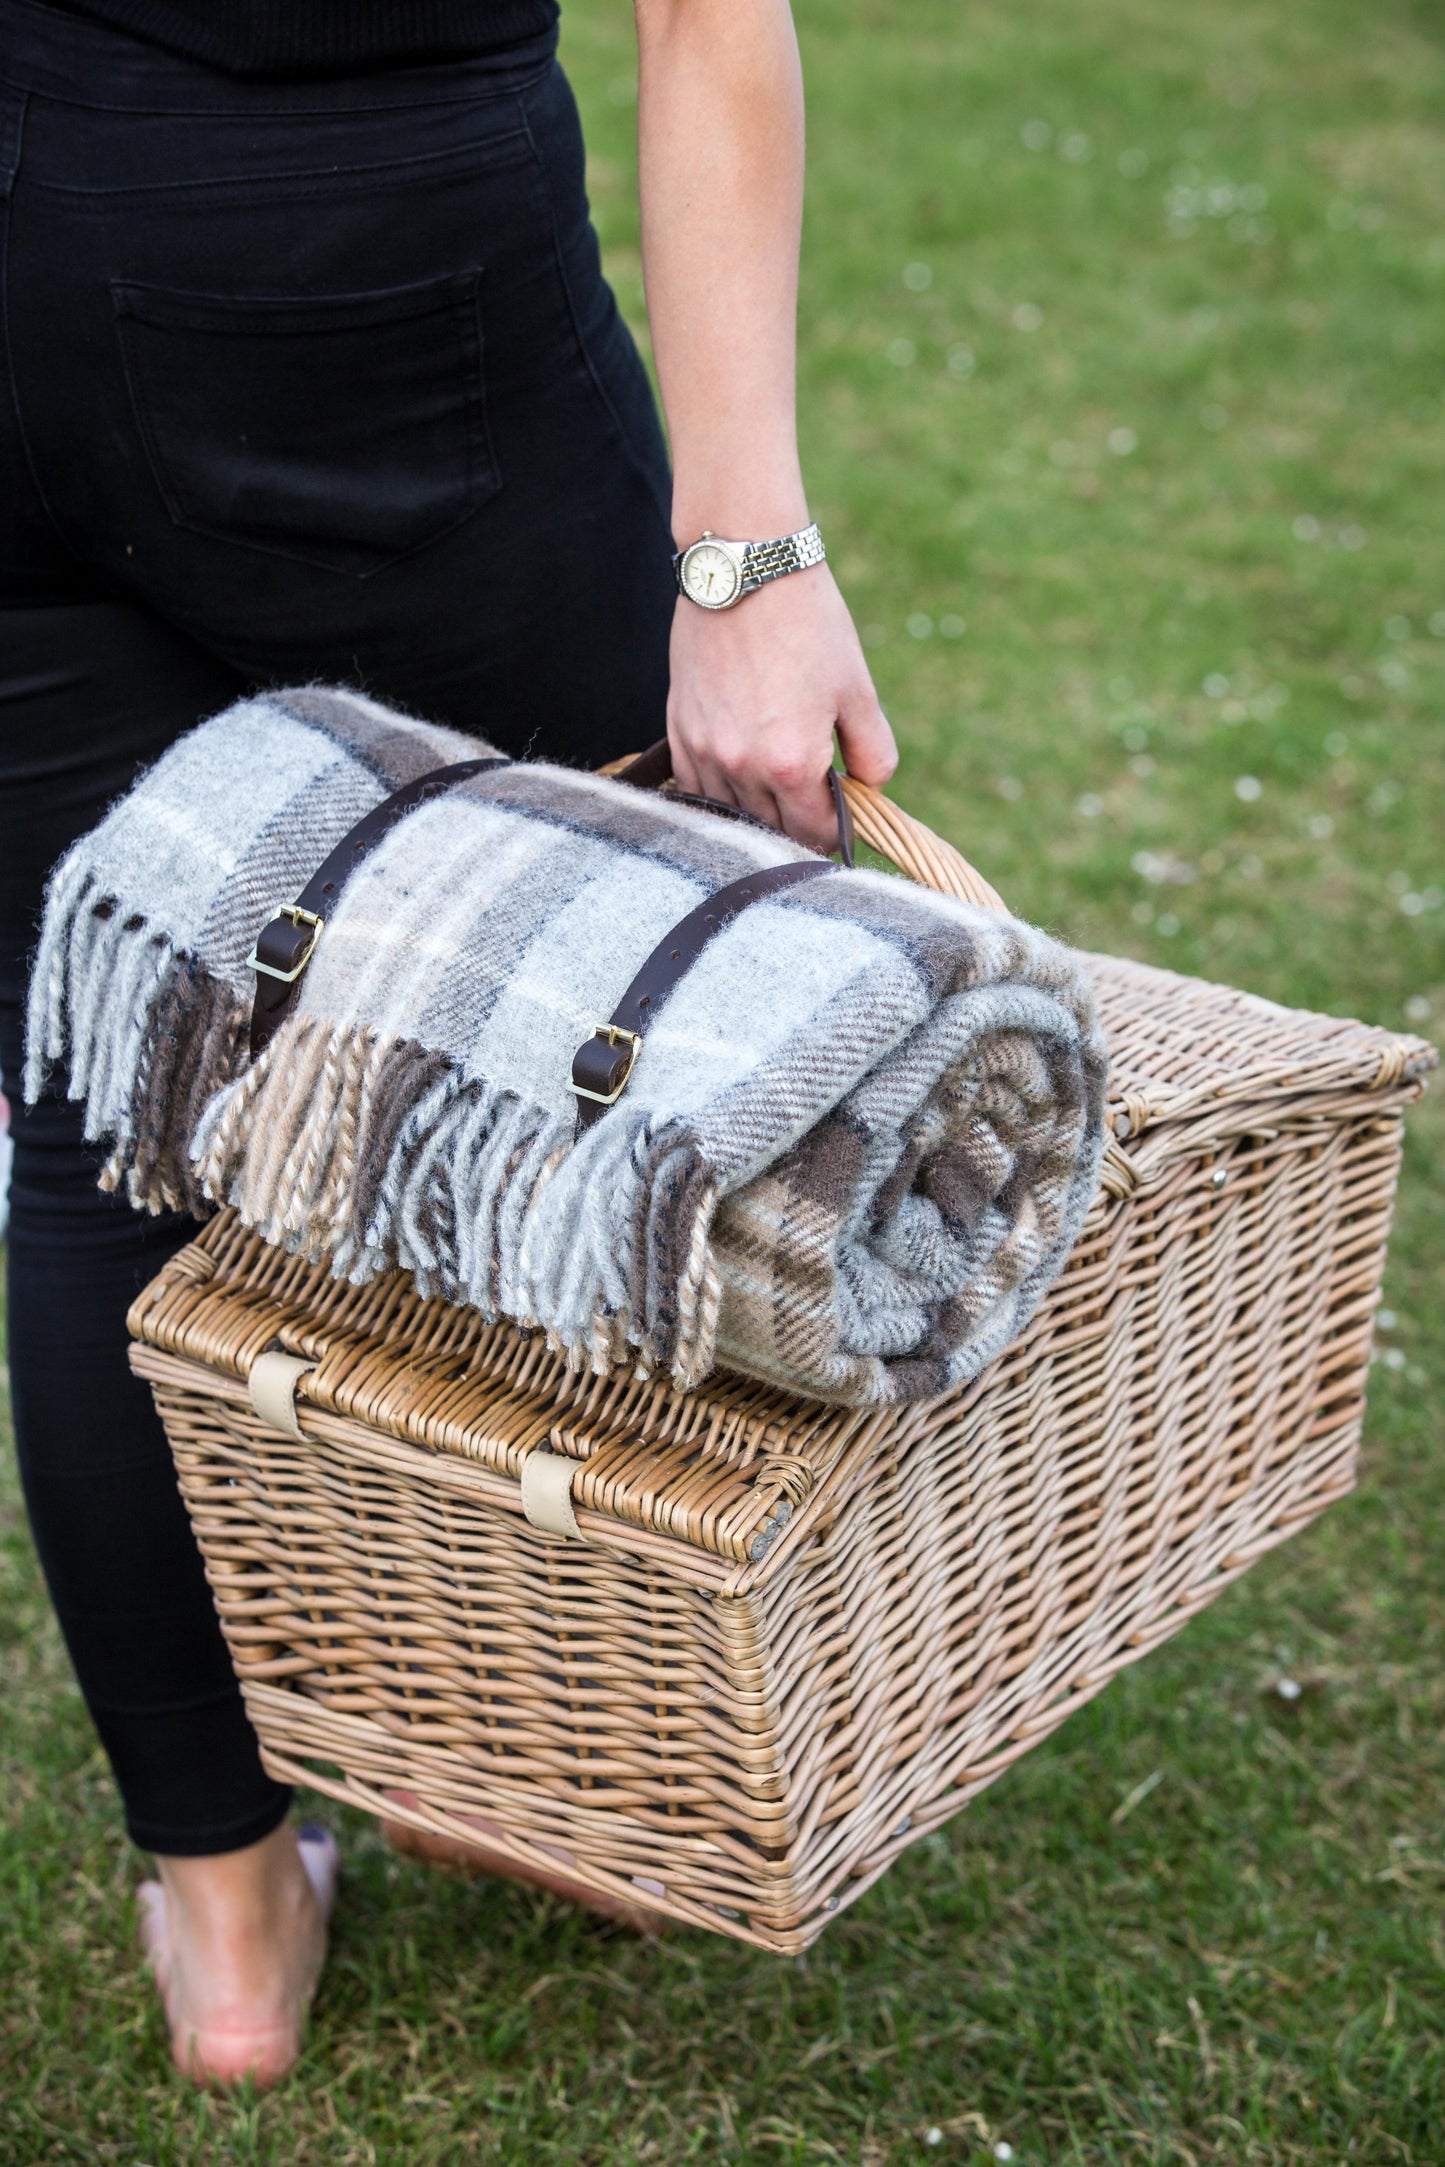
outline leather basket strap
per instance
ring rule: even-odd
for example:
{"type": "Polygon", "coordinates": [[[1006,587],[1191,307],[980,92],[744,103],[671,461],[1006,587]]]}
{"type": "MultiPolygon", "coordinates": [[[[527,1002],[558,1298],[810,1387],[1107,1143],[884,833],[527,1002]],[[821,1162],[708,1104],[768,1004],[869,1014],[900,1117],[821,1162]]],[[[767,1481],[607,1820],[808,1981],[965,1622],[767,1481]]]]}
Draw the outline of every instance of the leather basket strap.
{"type": "MultiPolygon", "coordinates": [[[[662,790],[674,777],[670,743],[664,737],[612,772],[612,779],[644,789],[662,790]]],[[[826,773],[837,819],[837,851],[845,868],[854,868],[855,835],[852,814],[843,787],[843,778],[830,767],[826,773]]],[[[774,834],[778,830],[740,806],[674,789],[667,793],[675,801],[751,824],[774,834]]]]}
{"type": "Polygon", "coordinates": [[[682,919],[650,954],[606,1023],[599,1023],[574,1056],[569,1087],[578,1098],[577,1134],[589,1128],[621,1096],[638,1058],[646,1029],[661,1011],[676,986],[713,939],[722,932],[752,903],[838,869],[829,860],[810,858],[756,871],[727,885],[682,919]]]}
{"type": "Polygon", "coordinates": [[[420,805],[480,773],[513,764],[504,757],[492,756],[445,766],[414,779],[374,808],[341,840],[316,871],[294,903],[279,905],[259,932],[249,963],[258,975],[250,1025],[250,1052],[255,1059],[291,1013],[303,976],[331,914],[352,874],[399,821],[420,805]]]}

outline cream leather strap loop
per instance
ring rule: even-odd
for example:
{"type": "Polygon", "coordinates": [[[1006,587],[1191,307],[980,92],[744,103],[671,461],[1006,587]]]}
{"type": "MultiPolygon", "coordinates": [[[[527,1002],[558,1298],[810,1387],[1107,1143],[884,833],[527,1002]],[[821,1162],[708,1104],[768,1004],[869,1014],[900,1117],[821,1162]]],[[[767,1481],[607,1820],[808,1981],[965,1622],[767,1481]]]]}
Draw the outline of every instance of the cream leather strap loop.
{"type": "Polygon", "coordinates": [[[295,1410],[295,1392],[299,1378],[318,1367],[315,1361],[274,1350],[261,1354],[253,1364],[247,1381],[253,1410],[262,1422],[299,1440],[303,1438],[295,1410]]]}
{"type": "Polygon", "coordinates": [[[578,1463],[568,1456],[535,1447],[523,1461],[521,1480],[522,1505],[525,1517],[535,1529],[554,1535],[583,1540],[571,1503],[571,1485],[578,1463]]]}

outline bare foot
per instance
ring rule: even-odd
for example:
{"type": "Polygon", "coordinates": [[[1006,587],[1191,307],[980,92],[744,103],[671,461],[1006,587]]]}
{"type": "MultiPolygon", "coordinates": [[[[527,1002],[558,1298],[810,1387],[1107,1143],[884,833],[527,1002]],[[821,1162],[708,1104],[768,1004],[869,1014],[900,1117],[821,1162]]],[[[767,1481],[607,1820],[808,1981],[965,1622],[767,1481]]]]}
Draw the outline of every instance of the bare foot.
{"type": "MultiPolygon", "coordinates": [[[[475,1843],[418,1829],[402,1821],[382,1820],[383,1834],[397,1851],[423,1864],[473,1877],[489,1875],[543,1888],[650,1938],[664,1932],[670,1921],[647,1906],[589,1888],[567,1869],[574,1864],[567,1854],[557,1849],[558,1868],[552,1871],[518,1864],[486,1840],[499,1834],[488,1822],[472,1815],[456,1815],[479,1832],[475,1843]]],[[[390,1789],[385,1795],[413,1811],[419,1803],[414,1793],[390,1789]]]]}
{"type": "Polygon", "coordinates": [[[239,1851],[201,1858],[157,1858],[161,1879],[140,1886],[140,1944],[161,1993],[171,2031],[172,2057],[180,2072],[210,2086],[225,2086],[250,2078],[263,2090],[282,2079],[299,2057],[305,2017],[320,1977],[339,1861],[334,1839],[322,1829],[295,1830],[286,1823],[260,1842],[239,1851]]]}

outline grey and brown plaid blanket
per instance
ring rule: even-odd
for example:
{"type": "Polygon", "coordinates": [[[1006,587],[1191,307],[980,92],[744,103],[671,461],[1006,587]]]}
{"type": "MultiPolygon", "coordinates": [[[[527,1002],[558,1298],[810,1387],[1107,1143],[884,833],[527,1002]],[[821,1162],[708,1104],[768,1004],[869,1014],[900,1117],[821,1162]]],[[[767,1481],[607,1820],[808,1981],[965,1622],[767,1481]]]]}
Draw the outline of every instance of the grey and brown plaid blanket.
{"type": "Polygon", "coordinates": [[[1064,1261],[1097,1182],[1106,1062],[1086,977],[1074,955],[1038,931],[875,872],[838,873],[753,904],[704,952],[652,1026],[627,1092],[575,1141],[571,1057],[659,940],[702,899],[748,872],[805,854],[786,838],[582,773],[523,763],[486,772],[409,814],[353,877],[321,941],[294,1013],[256,1062],[248,1062],[249,952],[259,926],[361,817],[407,780],[479,753],[478,741],[395,714],[355,694],[309,687],[248,699],[182,738],[55,870],[32,977],[27,1093],[63,1064],[92,1138],[110,1140],[107,1181],[150,1210],[230,1201],[265,1236],[358,1281],[399,1265],[429,1291],[544,1330],[579,1362],[665,1367],[686,1387],[717,1363],[823,1399],[866,1405],[937,1394],[974,1374],[1019,1331],[1064,1261]]]}

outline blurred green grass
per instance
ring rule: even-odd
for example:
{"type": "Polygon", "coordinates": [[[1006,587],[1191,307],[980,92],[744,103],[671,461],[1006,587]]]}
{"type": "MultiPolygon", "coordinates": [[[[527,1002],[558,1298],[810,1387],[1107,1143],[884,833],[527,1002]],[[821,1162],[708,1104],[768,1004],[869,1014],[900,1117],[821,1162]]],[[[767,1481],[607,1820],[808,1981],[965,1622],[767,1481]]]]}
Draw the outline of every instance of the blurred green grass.
{"type": "MultiPolygon", "coordinates": [[[[1159,0],[798,0],[810,92],[810,187],[800,373],[812,496],[904,750],[896,794],[964,848],[1022,911],[1084,942],[1428,1035],[1445,1014],[1442,691],[1445,687],[1445,24],[1412,0],[1212,0],[1188,11],[1159,0]]],[[[435,1880],[389,1859],[364,1822],[351,1823],[335,1955],[307,2059],[286,2092],[265,2102],[206,2103],[175,2083],[128,1945],[135,1867],[38,1584],[7,1455],[0,1576],[0,2162],[175,2163],[775,2163],[1018,2162],[1437,2163],[1445,2158],[1441,1505],[1440,1219],[1445,1131],[1438,1098],[1415,1116],[1360,1494],[1256,1571],[906,1859],[802,1961],[783,1963],[688,1933],[649,1950],[520,1891],[435,1880]],[[1260,1690],[1284,1668],[1314,1685],[1293,1707],[1260,1690]]],[[[618,293],[641,320],[632,144],[636,77],[628,9],[570,0],[563,48],[588,117],[594,204],[618,293]]]]}

